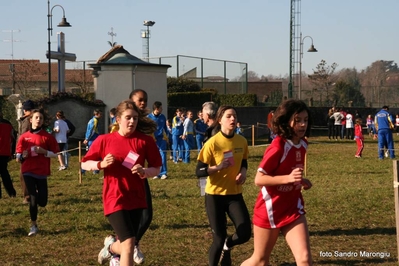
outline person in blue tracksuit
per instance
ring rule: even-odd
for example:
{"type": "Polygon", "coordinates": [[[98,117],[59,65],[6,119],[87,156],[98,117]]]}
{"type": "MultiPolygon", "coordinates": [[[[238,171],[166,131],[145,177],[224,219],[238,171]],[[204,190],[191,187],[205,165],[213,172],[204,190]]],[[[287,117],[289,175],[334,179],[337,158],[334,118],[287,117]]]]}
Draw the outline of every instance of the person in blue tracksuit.
{"type": "Polygon", "coordinates": [[[394,147],[393,136],[392,131],[394,127],[393,119],[389,112],[388,113],[389,107],[384,105],[381,110],[375,115],[375,119],[374,123],[378,136],[378,155],[380,160],[384,159],[384,147],[387,147],[391,159],[395,159],[394,147]]]}
{"type": "Polygon", "coordinates": [[[184,114],[183,110],[180,108],[176,109],[176,115],[177,116],[173,117],[172,124],[172,141],[173,159],[174,163],[176,163],[180,160],[182,160],[184,147],[182,136],[184,128],[183,127],[184,118],[184,114]]]}
{"type": "Polygon", "coordinates": [[[186,111],[186,117],[183,123],[183,133],[182,137],[184,144],[183,159],[183,163],[189,163],[190,161],[190,150],[194,149],[195,148],[194,129],[194,125],[192,121],[193,114],[191,110],[186,111]]]}
{"type": "Polygon", "coordinates": [[[196,141],[198,152],[200,152],[201,148],[202,148],[205,136],[206,129],[208,128],[208,125],[204,122],[202,114],[202,110],[201,110],[197,112],[198,117],[199,118],[194,121],[194,128],[196,136],[196,141]]]}
{"type": "MultiPolygon", "coordinates": [[[[99,136],[98,126],[99,122],[100,117],[101,119],[102,113],[99,109],[95,109],[93,113],[94,114],[92,118],[89,121],[87,125],[87,127],[85,135],[85,139],[83,142],[83,144],[87,145],[87,149],[89,149],[94,140],[99,136]]],[[[99,172],[100,171],[96,170],[92,173],[98,174],[99,172]]],[[[82,169],[81,171],[84,175],[85,172],[86,171],[82,169]]]]}
{"type": "Polygon", "coordinates": [[[154,177],[154,179],[160,178],[162,179],[166,179],[167,177],[167,154],[166,156],[167,148],[167,143],[166,139],[168,132],[168,130],[166,124],[166,118],[162,113],[162,103],[158,101],[155,101],[153,105],[153,111],[147,116],[150,118],[154,121],[155,121],[157,125],[157,129],[154,133],[154,137],[162,159],[162,165],[161,170],[159,175],[154,177]]]}

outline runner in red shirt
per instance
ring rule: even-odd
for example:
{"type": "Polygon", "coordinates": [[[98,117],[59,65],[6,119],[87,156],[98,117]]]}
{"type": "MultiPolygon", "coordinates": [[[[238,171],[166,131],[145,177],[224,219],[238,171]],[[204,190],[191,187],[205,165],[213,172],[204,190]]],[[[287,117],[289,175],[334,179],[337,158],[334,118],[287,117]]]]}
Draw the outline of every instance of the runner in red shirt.
{"type": "Polygon", "coordinates": [[[138,226],[143,209],[147,208],[144,184],[144,178],[158,176],[162,163],[159,151],[152,136],[147,136],[156,130],[156,124],[142,112],[138,108],[132,101],[123,101],[118,105],[116,113],[116,120],[119,126],[119,130],[110,134],[100,135],[92,144],[88,152],[82,160],[82,170],[99,170],[104,169],[103,199],[104,212],[119,239],[117,241],[114,236],[109,236],[105,239],[103,248],[98,257],[98,261],[101,265],[110,258],[112,254],[120,254],[120,265],[133,265],[133,255],[138,226]],[[146,163],[148,168],[143,168],[146,163]]]}
{"type": "Polygon", "coordinates": [[[304,102],[297,100],[287,100],[278,107],[273,118],[272,127],[273,131],[277,136],[266,150],[255,177],[255,184],[262,188],[255,204],[253,220],[254,240],[254,252],[250,258],[243,262],[240,266],[269,265],[270,255],[280,233],[284,235],[298,265],[312,265],[307,223],[305,216],[304,203],[301,192],[301,188],[308,189],[313,185],[308,179],[303,178],[305,156],[308,143],[305,137],[309,135],[311,118],[309,110],[304,102]]]}

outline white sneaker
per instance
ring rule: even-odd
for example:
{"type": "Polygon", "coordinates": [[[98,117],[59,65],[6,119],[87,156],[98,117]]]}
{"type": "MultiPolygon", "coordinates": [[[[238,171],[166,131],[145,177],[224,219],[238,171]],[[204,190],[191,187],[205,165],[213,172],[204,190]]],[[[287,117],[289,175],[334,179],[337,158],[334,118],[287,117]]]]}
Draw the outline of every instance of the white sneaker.
{"type": "Polygon", "coordinates": [[[109,250],[109,249],[112,244],[113,243],[117,241],[113,235],[109,235],[105,238],[104,242],[104,246],[101,250],[98,255],[98,263],[100,264],[104,264],[105,262],[106,261],[111,258],[111,254],[109,250]]]}
{"type": "Polygon", "coordinates": [[[389,155],[389,150],[386,150],[385,153],[385,154],[386,159],[389,155]]]}
{"type": "Polygon", "coordinates": [[[37,234],[38,233],[38,229],[36,225],[32,225],[30,228],[30,230],[28,234],[28,236],[33,236],[37,234]]]}
{"type": "Polygon", "coordinates": [[[64,166],[60,166],[59,169],[59,171],[65,170],[66,168],[66,166],[62,165],[64,166]]]}
{"type": "Polygon", "coordinates": [[[167,179],[168,177],[168,176],[164,174],[164,175],[161,176],[161,179],[167,179]]]}
{"type": "Polygon", "coordinates": [[[120,266],[120,257],[119,255],[116,255],[112,256],[112,257],[110,261],[109,266],[120,266]]]}
{"type": "Polygon", "coordinates": [[[158,176],[154,176],[153,179],[159,179],[159,177],[158,176]]]}
{"type": "Polygon", "coordinates": [[[141,251],[139,245],[135,245],[134,250],[134,254],[133,258],[135,263],[137,264],[141,264],[144,263],[144,255],[141,251]]]}

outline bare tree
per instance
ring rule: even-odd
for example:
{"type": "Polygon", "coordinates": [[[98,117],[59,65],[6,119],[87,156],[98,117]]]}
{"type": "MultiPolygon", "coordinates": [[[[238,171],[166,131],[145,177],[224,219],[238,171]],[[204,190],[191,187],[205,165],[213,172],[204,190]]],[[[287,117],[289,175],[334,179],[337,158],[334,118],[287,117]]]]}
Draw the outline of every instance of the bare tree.
{"type": "Polygon", "coordinates": [[[91,71],[87,70],[84,70],[80,68],[77,67],[72,70],[68,70],[67,72],[68,78],[68,82],[72,83],[73,84],[79,88],[82,94],[86,94],[90,92],[90,86],[93,82],[91,78],[91,71]]]}
{"type": "Polygon", "coordinates": [[[368,100],[370,106],[380,106],[381,102],[386,103],[387,100],[385,96],[387,94],[393,96],[397,94],[395,90],[391,93],[389,92],[390,88],[387,87],[387,81],[390,73],[398,72],[397,64],[392,61],[379,60],[374,62],[368,67],[364,70],[360,74],[362,86],[365,91],[363,92],[368,100]]]}
{"type": "Polygon", "coordinates": [[[43,73],[40,67],[40,62],[37,60],[26,60],[19,64],[15,65],[14,73],[14,77],[15,83],[20,93],[25,96],[29,93],[29,89],[35,88],[39,88],[39,83],[42,82],[44,76],[46,76],[46,73],[43,73]]]}
{"type": "Polygon", "coordinates": [[[313,69],[314,73],[315,74],[309,75],[310,82],[322,93],[325,92],[326,98],[325,97],[327,105],[328,104],[330,103],[330,99],[329,90],[336,78],[334,75],[335,70],[339,64],[335,63],[330,64],[332,65],[327,65],[327,63],[325,60],[321,60],[321,61],[316,67],[316,69],[313,69]]]}

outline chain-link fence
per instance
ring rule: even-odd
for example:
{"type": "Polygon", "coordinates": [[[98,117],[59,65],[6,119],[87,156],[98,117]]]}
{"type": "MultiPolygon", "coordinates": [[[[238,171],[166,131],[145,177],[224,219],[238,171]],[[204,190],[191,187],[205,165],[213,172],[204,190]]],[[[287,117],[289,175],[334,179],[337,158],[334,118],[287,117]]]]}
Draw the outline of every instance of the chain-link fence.
{"type": "Polygon", "coordinates": [[[247,63],[232,61],[213,59],[189,56],[181,55],[173,56],[150,58],[150,63],[167,64],[171,66],[168,70],[167,75],[170,77],[180,77],[189,79],[198,82],[201,88],[212,88],[223,94],[240,93],[247,93],[248,67],[247,63]]]}

